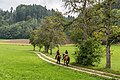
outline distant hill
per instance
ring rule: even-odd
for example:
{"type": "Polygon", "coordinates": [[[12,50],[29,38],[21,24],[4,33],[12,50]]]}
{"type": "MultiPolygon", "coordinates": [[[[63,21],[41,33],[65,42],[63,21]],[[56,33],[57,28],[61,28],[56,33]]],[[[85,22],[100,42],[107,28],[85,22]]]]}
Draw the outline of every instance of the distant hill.
{"type": "Polygon", "coordinates": [[[44,7],[40,5],[19,5],[16,9],[16,11],[14,11],[15,17],[16,22],[20,21],[27,20],[30,18],[34,18],[39,20],[45,17],[45,16],[49,16],[52,15],[52,11],[55,11],[53,10],[47,10],[46,7],[44,7]]]}
{"type": "Polygon", "coordinates": [[[11,11],[2,11],[4,10],[0,9],[0,39],[10,39],[29,38],[29,36],[30,32],[40,26],[40,22],[42,18],[43,19],[46,16],[50,16],[55,12],[52,8],[52,10],[47,10],[46,7],[44,7],[40,5],[26,5],[20,4],[22,5],[17,6],[15,10],[14,11],[12,6],[10,10],[11,11]]]}

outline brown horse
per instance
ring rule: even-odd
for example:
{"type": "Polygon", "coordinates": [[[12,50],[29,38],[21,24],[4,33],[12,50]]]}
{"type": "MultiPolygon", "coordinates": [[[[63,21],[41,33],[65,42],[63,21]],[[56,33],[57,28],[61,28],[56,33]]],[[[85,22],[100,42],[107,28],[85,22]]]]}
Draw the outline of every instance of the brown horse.
{"type": "Polygon", "coordinates": [[[65,65],[66,63],[67,67],[70,61],[70,57],[68,55],[64,57],[63,55],[64,65],[65,65]]]}
{"type": "Polygon", "coordinates": [[[57,63],[59,63],[60,65],[60,61],[61,55],[57,55],[56,58],[57,59],[57,63]]]}

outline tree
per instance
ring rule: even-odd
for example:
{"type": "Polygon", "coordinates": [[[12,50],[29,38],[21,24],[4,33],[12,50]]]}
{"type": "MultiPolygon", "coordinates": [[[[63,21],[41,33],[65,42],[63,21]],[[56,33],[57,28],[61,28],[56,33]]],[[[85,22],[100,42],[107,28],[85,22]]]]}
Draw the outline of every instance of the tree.
{"type": "Polygon", "coordinates": [[[31,32],[30,40],[29,44],[30,42],[33,46],[33,51],[35,51],[35,48],[38,43],[38,39],[36,33],[38,32],[35,30],[31,32]]]}
{"type": "Polygon", "coordinates": [[[13,7],[10,8],[10,13],[13,13],[13,7]]]}
{"type": "Polygon", "coordinates": [[[81,19],[82,23],[81,21],[83,32],[83,39],[85,43],[87,40],[87,30],[88,26],[89,26],[87,22],[89,17],[88,16],[88,9],[89,11],[88,7],[91,7],[97,3],[95,0],[63,0],[64,3],[66,8],[69,10],[69,14],[70,12],[77,13],[78,13],[82,20],[81,19]]]}
{"type": "Polygon", "coordinates": [[[76,60],[76,62],[82,65],[88,66],[91,65],[89,66],[93,65],[92,66],[99,64],[97,63],[100,63],[102,55],[103,55],[102,48],[101,49],[100,44],[96,39],[92,38],[90,38],[84,43],[80,41],[82,40],[79,40],[77,51],[78,55],[77,53],[76,60]]]}
{"type": "Polygon", "coordinates": [[[110,53],[111,42],[110,38],[112,26],[113,26],[112,19],[113,19],[112,14],[112,5],[114,2],[114,0],[105,0],[103,3],[103,15],[104,15],[103,19],[103,23],[105,27],[106,31],[106,68],[111,68],[111,51],[110,53]]]}
{"type": "Polygon", "coordinates": [[[63,18],[61,14],[59,13],[56,14],[56,15],[48,17],[44,17],[46,18],[42,20],[41,27],[39,29],[38,36],[45,48],[45,52],[48,53],[48,49],[50,48],[50,54],[52,54],[52,48],[57,47],[59,45],[63,44],[64,40],[65,42],[65,38],[64,27],[62,25],[62,20],[61,19],[63,18]]]}
{"type": "Polygon", "coordinates": [[[96,39],[92,39],[91,41],[91,38],[94,38],[93,33],[92,31],[98,28],[96,27],[99,23],[97,21],[99,18],[98,14],[100,13],[98,12],[97,11],[95,7],[98,3],[101,3],[99,1],[91,0],[63,0],[65,3],[65,7],[68,8],[69,12],[77,13],[79,14],[77,18],[76,19],[75,23],[72,24],[74,24],[74,28],[76,27],[75,31],[72,32],[76,32],[71,36],[75,37],[74,36],[78,38],[74,40],[76,41],[78,45],[77,44],[78,49],[77,47],[78,51],[78,54],[77,59],[76,57],[78,63],[85,65],[93,65],[94,61],[99,62],[101,57],[99,56],[103,55],[101,53],[103,52],[98,52],[99,47],[96,47],[94,46],[99,44],[94,40],[98,40],[96,39]],[[95,44],[93,45],[89,45],[89,46],[88,48],[88,43],[95,44]],[[85,56],[87,57],[80,56],[83,54],[85,56]],[[100,53],[98,57],[98,55],[97,52],[100,53]],[[82,38],[81,35],[81,34],[83,34],[82,38]],[[93,56],[94,54],[94,57],[89,57],[92,56],[93,56]],[[87,62],[91,61],[90,62],[90,63],[87,62]],[[78,24],[75,24],[76,23],[78,24]],[[78,36],[80,37],[77,37],[78,36]],[[88,51],[89,50],[91,51],[88,51]]]}

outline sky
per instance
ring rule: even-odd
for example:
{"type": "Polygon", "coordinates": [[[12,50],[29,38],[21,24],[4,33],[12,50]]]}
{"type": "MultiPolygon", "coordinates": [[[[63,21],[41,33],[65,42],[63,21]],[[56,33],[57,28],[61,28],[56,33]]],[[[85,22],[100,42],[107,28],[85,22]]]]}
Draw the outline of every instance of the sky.
{"type": "Polygon", "coordinates": [[[45,6],[48,8],[46,9],[51,9],[52,8],[56,10],[57,8],[58,10],[59,11],[63,13],[65,12],[65,10],[63,6],[64,5],[62,1],[63,0],[0,0],[0,8],[4,10],[10,10],[11,6],[12,7],[15,9],[18,5],[23,4],[27,4],[27,5],[31,4],[35,4],[45,6]]]}

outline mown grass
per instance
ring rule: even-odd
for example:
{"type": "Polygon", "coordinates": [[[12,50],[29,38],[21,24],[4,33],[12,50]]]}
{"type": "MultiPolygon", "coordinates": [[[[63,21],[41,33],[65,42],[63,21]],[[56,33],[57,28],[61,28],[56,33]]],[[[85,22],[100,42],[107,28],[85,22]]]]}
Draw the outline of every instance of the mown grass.
{"type": "Polygon", "coordinates": [[[42,60],[35,54],[30,50],[32,50],[32,46],[19,45],[5,44],[0,44],[0,80],[101,80],[103,79],[96,76],[90,75],[83,73],[78,72],[61,67],[50,64],[42,60]]]}
{"type": "MultiPolygon", "coordinates": [[[[111,69],[105,69],[106,58],[105,60],[106,56],[105,58],[105,54],[104,54],[100,64],[97,66],[91,67],[93,66],[88,66],[88,68],[92,68],[95,69],[109,72],[113,73],[120,74],[120,45],[112,45],[111,48],[111,69]]],[[[59,48],[61,55],[66,51],[64,50],[68,50],[69,54],[69,55],[71,59],[70,63],[72,64],[75,63],[75,53],[76,47],[73,45],[66,45],[62,46],[59,48]]],[[[56,48],[54,49],[53,50],[53,55],[47,55],[53,58],[55,57],[56,51],[59,49],[56,48]]],[[[104,52],[105,50],[105,46],[103,46],[104,52]]]]}

